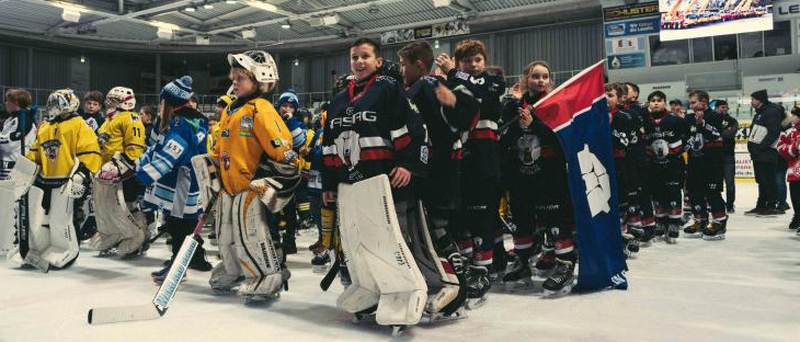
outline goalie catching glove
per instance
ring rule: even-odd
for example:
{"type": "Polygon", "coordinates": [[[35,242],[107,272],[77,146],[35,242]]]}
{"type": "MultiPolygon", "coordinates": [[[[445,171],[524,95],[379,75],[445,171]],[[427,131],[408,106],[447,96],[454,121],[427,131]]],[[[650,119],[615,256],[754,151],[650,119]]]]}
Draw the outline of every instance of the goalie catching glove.
{"type": "Polygon", "coordinates": [[[111,160],[103,165],[97,176],[100,183],[109,185],[120,182],[132,176],[135,169],[135,163],[119,152],[117,152],[112,156],[111,160]]]}
{"type": "Polygon", "coordinates": [[[62,188],[62,193],[71,198],[82,198],[85,194],[88,186],[91,181],[91,173],[86,166],[75,158],[75,163],[69,177],[67,184],[62,188]]]}

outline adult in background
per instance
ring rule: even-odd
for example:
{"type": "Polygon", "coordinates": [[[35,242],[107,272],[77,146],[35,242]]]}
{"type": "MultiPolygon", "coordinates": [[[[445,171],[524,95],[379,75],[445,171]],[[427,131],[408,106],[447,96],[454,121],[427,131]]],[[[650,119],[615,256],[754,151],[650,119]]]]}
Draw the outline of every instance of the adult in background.
{"type": "Polygon", "coordinates": [[[729,108],[728,103],[724,100],[717,100],[715,109],[723,115],[722,128],[721,134],[723,139],[723,159],[724,179],[726,194],[726,209],[728,213],[735,213],[735,208],[734,204],[736,191],[735,190],[735,137],[739,127],[738,121],[729,114],[729,108]]]}
{"type": "Polygon", "coordinates": [[[775,181],[775,177],[778,160],[778,154],[775,147],[781,130],[780,124],[784,114],[783,108],[768,101],[768,95],[766,90],[760,90],[751,94],[751,105],[756,111],[748,138],[748,148],[753,164],[756,182],[758,183],[759,193],[756,208],[746,212],[744,215],[764,217],[773,217],[777,215],[777,185],[775,181]]]}
{"type": "Polygon", "coordinates": [[[139,113],[143,124],[145,128],[145,142],[148,147],[154,144],[154,142],[151,138],[152,133],[154,125],[153,123],[153,119],[156,115],[156,107],[149,105],[140,108],[139,113]]]}
{"type": "Polygon", "coordinates": [[[684,109],[683,108],[683,104],[681,100],[677,99],[674,99],[669,102],[671,112],[681,118],[684,118],[686,114],[684,109]]]}

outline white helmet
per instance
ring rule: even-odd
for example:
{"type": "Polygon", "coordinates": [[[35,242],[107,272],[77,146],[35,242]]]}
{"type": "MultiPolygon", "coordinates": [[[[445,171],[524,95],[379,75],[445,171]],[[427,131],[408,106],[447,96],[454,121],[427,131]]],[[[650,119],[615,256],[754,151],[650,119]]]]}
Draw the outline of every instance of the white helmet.
{"type": "Polygon", "coordinates": [[[267,52],[260,50],[251,50],[238,54],[228,54],[228,61],[231,66],[240,66],[251,72],[259,83],[265,84],[271,82],[277,82],[279,79],[277,67],[272,56],[267,52]]]}
{"type": "Polygon", "coordinates": [[[45,115],[47,121],[50,121],[61,115],[75,113],[79,107],[79,100],[72,89],[61,89],[50,94],[47,101],[47,106],[45,115]]]}
{"type": "Polygon", "coordinates": [[[117,110],[117,109],[121,110],[128,111],[134,110],[136,104],[136,100],[132,89],[120,86],[118,86],[111,89],[106,96],[105,105],[107,111],[117,110]]]}

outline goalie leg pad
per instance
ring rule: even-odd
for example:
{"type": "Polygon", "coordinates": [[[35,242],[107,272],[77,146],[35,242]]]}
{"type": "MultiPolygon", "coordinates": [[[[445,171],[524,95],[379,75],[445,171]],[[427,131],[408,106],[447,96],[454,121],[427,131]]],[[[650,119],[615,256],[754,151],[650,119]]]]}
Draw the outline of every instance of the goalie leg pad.
{"type": "Polygon", "coordinates": [[[233,287],[236,283],[238,278],[242,276],[242,268],[239,262],[234,241],[233,210],[233,197],[222,191],[218,200],[216,209],[215,226],[218,236],[218,245],[222,262],[216,265],[213,271],[209,282],[212,287],[233,287]]]}
{"type": "Polygon", "coordinates": [[[125,202],[121,183],[109,185],[102,184],[95,179],[92,198],[95,210],[95,217],[98,233],[90,240],[90,245],[97,250],[103,251],[115,247],[120,254],[126,254],[138,250],[146,240],[145,232],[146,228],[146,223],[142,215],[133,215],[125,202]]]}
{"type": "Polygon", "coordinates": [[[62,193],[60,188],[45,190],[33,186],[29,192],[29,214],[30,230],[31,251],[49,264],[55,268],[65,268],[71,265],[78,256],[79,252],[79,244],[72,218],[73,212],[73,199],[62,193]],[[42,205],[46,191],[50,192],[49,211],[47,215],[42,205]]]}
{"type": "Polygon", "coordinates": [[[279,292],[284,283],[288,278],[288,272],[282,272],[280,251],[276,249],[267,224],[267,210],[258,199],[257,195],[251,191],[245,191],[233,197],[233,226],[236,251],[245,278],[239,289],[239,293],[244,296],[271,296],[279,292]]]}
{"type": "Polygon", "coordinates": [[[14,196],[14,188],[6,185],[11,185],[10,182],[4,181],[0,181],[0,208],[2,208],[3,212],[0,216],[0,256],[7,254],[13,250],[16,238],[15,224],[16,222],[16,200],[14,196]]]}
{"type": "Polygon", "coordinates": [[[358,287],[362,289],[347,290],[337,301],[337,305],[348,311],[358,307],[368,307],[373,298],[378,297],[378,309],[376,313],[376,321],[383,325],[409,325],[419,323],[427,298],[427,286],[401,231],[387,175],[380,175],[369,179],[352,184],[340,184],[338,192],[338,205],[342,245],[348,261],[348,267],[353,283],[350,287],[358,287]],[[359,305],[343,305],[355,302],[354,296],[368,300],[359,305]],[[372,296],[364,295],[362,290],[374,292],[372,296]]]}

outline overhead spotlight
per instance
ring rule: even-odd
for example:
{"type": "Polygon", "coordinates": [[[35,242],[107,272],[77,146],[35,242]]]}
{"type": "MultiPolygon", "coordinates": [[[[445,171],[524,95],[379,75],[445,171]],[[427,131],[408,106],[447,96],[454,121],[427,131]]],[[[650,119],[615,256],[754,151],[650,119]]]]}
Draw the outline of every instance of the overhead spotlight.
{"type": "Polygon", "coordinates": [[[85,56],[81,55],[80,58],[80,63],[83,63],[81,64],[85,63],[86,59],[85,56]]]}
{"type": "Polygon", "coordinates": [[[268,3],[250,0],[248,1],[243,1],[242,4],[252,7],[271,12],[275,12],[279,10],[278,9],[275,5],[268,3]]]}
{"type": "Polygon", "coordinates": [[[281,24],[281,28],[287,30],[291,28],[292,27],[291,23],[287,20],[287,21],[281,24]]]}
{"type": "Polygon", "coordinates": [[[65,8],[63,9],[62,18],[63,20],[69,22],[79,22],[81,13],[76,9],[71,9],[65,8]]]}
{"type": "Polygon", "coordinates": [[[256,34],[256,32],[255,28],[252,28],[244,30],[241,33],[243,38],[246,39],[250,39],[255,38],[256,34]]]}
{"type": "Polygon", "coordinates": [[[295,66],[299,66],[299,59],[295,58],[293,61],[293,65],[295,66]]]}
{"type": "Polygon", "coordinates": [[[173,30],[166,28],[158,28],[157,33],[157,37],[161,39],[172,39],[173,34],[173,30]]]}
{"type": "Polygon", "coordinates": [[[235,4],[238,2],[235,0],[226,0],[226,3],[229,4],[235,4]]]}
{"type": "Polygon", "coordinates": [[[368,11],[370,14],[374,14],[379,13],[379,8],[377,4],[371,4],[368,9],[368,11]]]}
{"type": "Polygon", "coordinates": [[[196,44],[199,45],[209,45],[210,43],[210,38],[207,36],[196,36],[196,44]]]}
{"type": "Polygon", "coordinates": [[[188,6],[190,7],[186,7],[185,10],[187,12],[195,12],[196,10],[197,9],[193,6],[188,6]]]}
{"type": "Polygon", "coordinates": [[[213,4],[209,3],[206,1],[203,6],[204,9],[214,9],[213,4]]]}
{"type": "Polygon", "coordinates": [[[335,13],[333,14],[326,15],[322,17],[323,23],[324,25],[329,26],[335,25],[339,23],[339,15],[335,13]]]}
{"type": "Polygon", "coordinates": [[[445,7],[450,5],[451,4],[451,0],[432,0],[433,7],[437,8],[440,7],[445,7]]]}
{"type": "Polygon", "coordinates": [[[434,43],[434,47],[435,49],[439,49],[440,48],[440,44],[439,40],[435,40],[434,43]]]}

